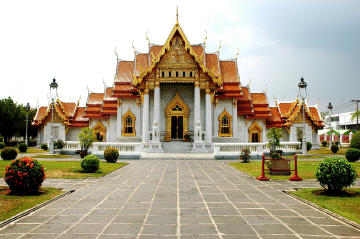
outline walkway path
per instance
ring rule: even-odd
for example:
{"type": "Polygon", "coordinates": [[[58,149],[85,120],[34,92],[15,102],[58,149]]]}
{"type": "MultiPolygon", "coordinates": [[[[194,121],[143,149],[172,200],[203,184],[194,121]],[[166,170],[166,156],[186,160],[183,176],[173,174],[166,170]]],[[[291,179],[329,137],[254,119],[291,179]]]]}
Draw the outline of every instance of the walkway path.
{"type": "Polygon", "coordinates": [[[360,238],[360,231],[300,202],[280,191],[303,187],[319,187],[313,179],[295,183],[284,181],[261,182],[238,171],[227,165],[224,161],[208,160],[134,160],[128,165],[100,179],[73,180],[47,179],[43,186],[61,186],[68,190],[76,188],[76,192],[64,197],[0,230],[0,238],[191,238],[281,238],[360,238]]]}

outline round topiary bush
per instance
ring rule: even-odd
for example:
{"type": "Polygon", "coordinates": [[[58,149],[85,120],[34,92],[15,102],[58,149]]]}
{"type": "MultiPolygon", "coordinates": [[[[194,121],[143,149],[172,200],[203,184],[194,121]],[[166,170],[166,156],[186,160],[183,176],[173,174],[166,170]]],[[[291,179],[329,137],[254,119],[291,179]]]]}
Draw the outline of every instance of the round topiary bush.
{"type": "Polygon", "coordinates": [[[117,161],[119,154],[118,150],[114,148],[107,148],[104,152],[104,159],[108,162],[115,163],[117,161]]]}
{"type": "Polygon", "coordinates": [[[16,158],[17,154],[17,152],[15,148],[11,147],[6,147],[2,150],[1,155],[2,159],[5,160],[14,160],[16,158]]]}
{"type": "Polygon", "coordinates": [[[39,163],[36,159],[34,159],[27,157],[23,157],[12,161],[11,164],[6,167],[5,174],[5,180],[9,187],[12,192],[25,193],[33,192],[37,192],[42,183],[46,178],[43,165],[39,163]]]}
{"type": "Polygon", "coordinates": [[[81,161],[81,166],[86,173],[90,173],[94,172],[98,170],[100,165],[100,161],[98,157],[93,155],[87,155],[89,156],[85,156],[81,161]]]}
{"type": "Polygon", "coordinates": [[[20,152],[24,152],[22,153],[26,152],[28,147],[27,144],[23,143],[19,144],[18,148],[20,152]]]}
{"type": "Polygon", "coordinates": [[[326,147],[328,143],[326,140],[323,140],[321,143],[323,147],[326,147]]]}
{"type": "Polygon", "coordinates": [[[325,190],[334,191],[341,191],[345,187],[349,187],[355,184],[356,177],[358,176],[354,168],[346,159],[337,157],[333,157],[331,158],[327,158],[323,161],[318,164],[316,169],[315,176],[320,183],[320,184],[325,190]]]}
{"type": "Polygon", "coordinates": [[[350,162],[354,162],[360,159],[360,150],[355,148],[351,148],[347,149],[347,150],[345,154],[346,159],[350,162]]]}
{"type": "Polygon", "coordinates": [[[312,147],[312,143],[311,142],[307,142],[307,151],[309,151],[312,147]]]}
{"type": "Polygon", "coordinates": [[[42,143],[44,144],[41,144],[41,149],[46,150],[48,149],[48,145],[46,143],[42,143]]]}
{"type": "Polygon", "coordinates": [[[337,153],[339,149],[339,148],[340,147],[335,144],[334,144],[331,146],[331,150],[333,153],[337,153]]]}
{"type": "Polygon", "coordinates": [[[4,142],[0,142],[0,149],[2,149],[6,147],[5,143],[4,142]]]}
{"type": "Polygon", "coordinates": [[[352,138],[350,142],[350,148],[356,148],[360,150],[360,131],[356,133],[355,133],[352,138]]]}

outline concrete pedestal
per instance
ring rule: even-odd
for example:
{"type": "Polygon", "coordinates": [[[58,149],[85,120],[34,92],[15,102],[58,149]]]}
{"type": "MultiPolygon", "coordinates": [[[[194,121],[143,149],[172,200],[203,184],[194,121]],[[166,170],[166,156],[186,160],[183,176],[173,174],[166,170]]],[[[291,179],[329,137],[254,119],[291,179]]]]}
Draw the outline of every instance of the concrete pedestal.
{"type": "Polygon", "coordinates": [[[190,153],[207,153],[207,151],[205,147],[205,143],[200,141],[201,142],[195,142],[193,143],[193,147],[190,153]]]}
{"type": "Polygon", "coordinates": [[[164,151],[161,146],[163,144],[160,142],[150,142],[150,146],[147,151],[149,153],[164,153],[164,151]]]}

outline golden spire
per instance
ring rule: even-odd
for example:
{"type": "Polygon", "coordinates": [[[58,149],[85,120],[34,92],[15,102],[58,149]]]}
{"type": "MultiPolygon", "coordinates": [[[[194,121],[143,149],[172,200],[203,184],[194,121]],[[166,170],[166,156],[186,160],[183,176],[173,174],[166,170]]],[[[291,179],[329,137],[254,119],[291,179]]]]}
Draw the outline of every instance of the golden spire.
{"type": "Polygon", "coordinates": [[[266,86],[265,92],[267,92],[267,83],[266,86]]]}
{"type": "Polygon", "coordinates": [[[177,5],[176,16],[176,25],[179,25],[178,20],[178,7],[177,5]]]}
{"type": "Polygon", "coordinates": [[[237,48],[238,51],[236,55],[236,61],[237,61],[239,53],[239,48],[237,48]]]}
{"type": "Polygon", "coordinates": [[[317,104],[317,108],[319,106],[320,102],[320,97],[319,100],[317,104]]]}
{"type": "Polygon", "coordinates": [[[148,41],[148,45],[150,49],[150,41],[147,34],[149,32],[146,32],[146,38],[148,41]]]}
{"type": "Polygon", "coordinates": [[[134,50],[134,54],[136,54],[136,50],[133,43],[134,41],[133,39],[132,44],[132,46],[134,50]]]}
{"type": "Polygon", "coordinates": [[[206,35],[206,36],[204,40],[204,46],[205,48],[207,37],[207,31],[205,29],[206,35]]]}
{"type": "Polygon", "coordinates": [[[221,44],[221,40],[218,41],[220,41],[220,45],[218,49],[218,52],[220,52],[221,44]]]}
{"type": "Polygon", "coordinates": [[[115,49],[115,54],[117,57],[117,63],[119,58],[118,57],[117,51],[116,53],[117,46],[115,49]]]}

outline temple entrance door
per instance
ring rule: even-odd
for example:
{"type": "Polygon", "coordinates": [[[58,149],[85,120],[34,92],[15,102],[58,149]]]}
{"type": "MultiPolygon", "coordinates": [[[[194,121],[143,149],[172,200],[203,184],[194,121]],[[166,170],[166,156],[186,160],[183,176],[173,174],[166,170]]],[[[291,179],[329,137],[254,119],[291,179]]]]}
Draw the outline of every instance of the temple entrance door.
{"type": "Polygon", "coordinates": [[[171,119],[171,139],[183,139],[183,116],[172,116],[171,119]]]}

